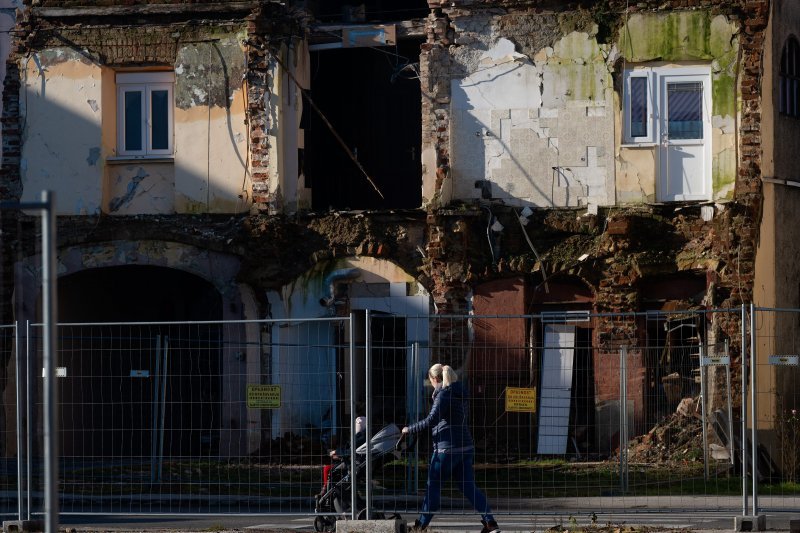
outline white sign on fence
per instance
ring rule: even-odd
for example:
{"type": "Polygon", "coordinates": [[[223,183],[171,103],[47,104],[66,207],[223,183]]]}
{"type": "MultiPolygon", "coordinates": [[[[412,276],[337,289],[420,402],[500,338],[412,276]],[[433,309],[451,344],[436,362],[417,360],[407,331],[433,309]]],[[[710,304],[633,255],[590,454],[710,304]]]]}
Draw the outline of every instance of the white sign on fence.
{"type": "Polygon", "coordinates": [[[799,355],[770,355],[769,358],[769,365],[775,365],[798,366],[799,355]]]}

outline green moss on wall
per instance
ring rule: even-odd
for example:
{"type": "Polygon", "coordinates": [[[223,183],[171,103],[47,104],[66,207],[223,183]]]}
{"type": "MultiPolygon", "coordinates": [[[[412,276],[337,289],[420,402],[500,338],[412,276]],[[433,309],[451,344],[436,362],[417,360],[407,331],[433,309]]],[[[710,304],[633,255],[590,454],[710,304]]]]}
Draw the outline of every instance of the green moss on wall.
{"type": "Polygon", "coordinates": [[[726,150],[714,155],[712,162],[712,189],[715,193],[726,189],[729,190],[728,196],[732,198],[736,177],[736,160],[735,153],[731,150],[726,150]]]}
{"type": "Polygon", "coordinates": [[[630,17],[620,33],[617,42],[627,61],[638,62],[661,60],[668,61],[709,60],[721,58],[729,54],[735,43],[736,25],[721,16],[713,17],[709,11],[677,11],[666,13],[635,14],[630,17]]]}
{"type": "Polygon", "coordinates": [[[736,115],[735,80],[732,76],[726,75],[715,75],[712,79],[712,115],[724,117],[727,116],[733,117],[736,115]]]}

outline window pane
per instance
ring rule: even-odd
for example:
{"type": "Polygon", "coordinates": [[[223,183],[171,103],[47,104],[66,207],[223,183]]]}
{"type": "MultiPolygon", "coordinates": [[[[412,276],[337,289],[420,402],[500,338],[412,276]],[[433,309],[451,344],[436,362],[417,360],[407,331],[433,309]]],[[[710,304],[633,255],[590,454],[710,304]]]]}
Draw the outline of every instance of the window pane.
{"type": "Polygon", "coordinates": [[[142,93],[138,91],[124,92],[124,116],[125,124],[124,129],[125,135],[125,139],[124,143],[126,151],[140,151],[143,149],[142,144],[142,93]]]}
{"type": "Polygon", "coordinates": [[[647,78],[641,77],[635,77],[630,79],[630,137],[646,137],[648,134],[648,116],[649,114],[647,96],[647,78]]]}
{"type": "Polygon", "coordinates": [[[152,134],[152,149],[157,150],[165,150],[169,148],[169,134],[168,127],[169,123],[168,90],[155,90],[151,92],[152,134]]]}
{"type": "Polygon", "coordinates": [[[686,83],[668,83],[668,97],[668,139],[703,139],[703,117],[702,106],[703,86],[701,82],[690,82],[686,83]]]}

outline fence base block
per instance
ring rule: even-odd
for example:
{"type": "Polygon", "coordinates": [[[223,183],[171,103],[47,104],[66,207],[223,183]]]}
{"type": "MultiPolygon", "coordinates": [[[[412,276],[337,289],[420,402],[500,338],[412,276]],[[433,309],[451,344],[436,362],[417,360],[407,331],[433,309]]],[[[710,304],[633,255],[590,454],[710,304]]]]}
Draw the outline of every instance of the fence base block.
{"type": "Polygon", "coordinates": [[[766,531],[766,515],[757,515],[755,516],[740,516],[734,517],[734,530],[738,532],[741,531],[766,531]]]}
{"type": "Polygon", "coordinates": [[[40,532],[44,532],[44,523],[40,520],[10,520],[2,522],[2,528],[4,533],[40,532]]]}
{"type": "Polygon", "coordinates": [[[336,523],[336,533],[406,533],[406,525],[404,521],[400,519],[393,519],[391,520],[338,520],[336,523]]]}

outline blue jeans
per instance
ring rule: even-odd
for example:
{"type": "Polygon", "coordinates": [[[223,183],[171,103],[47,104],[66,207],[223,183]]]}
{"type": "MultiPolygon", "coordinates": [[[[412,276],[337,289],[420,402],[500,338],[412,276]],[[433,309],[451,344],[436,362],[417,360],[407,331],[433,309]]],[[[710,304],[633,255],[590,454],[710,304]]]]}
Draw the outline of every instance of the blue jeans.
{"type": "Polygon", "coordinates": [[[475,484],[473,465],[474,451],[468,452],[444,453],[433,453],[429,467],[426,494],[422,507],[422,513],[419,520],[421,527],[427,527],[433,519],[433,513],[439,510],[442,482],[451,477],[456,483],[459,489],[481,515],[484,521],[494,521],[486,496],[475,484]]]}

